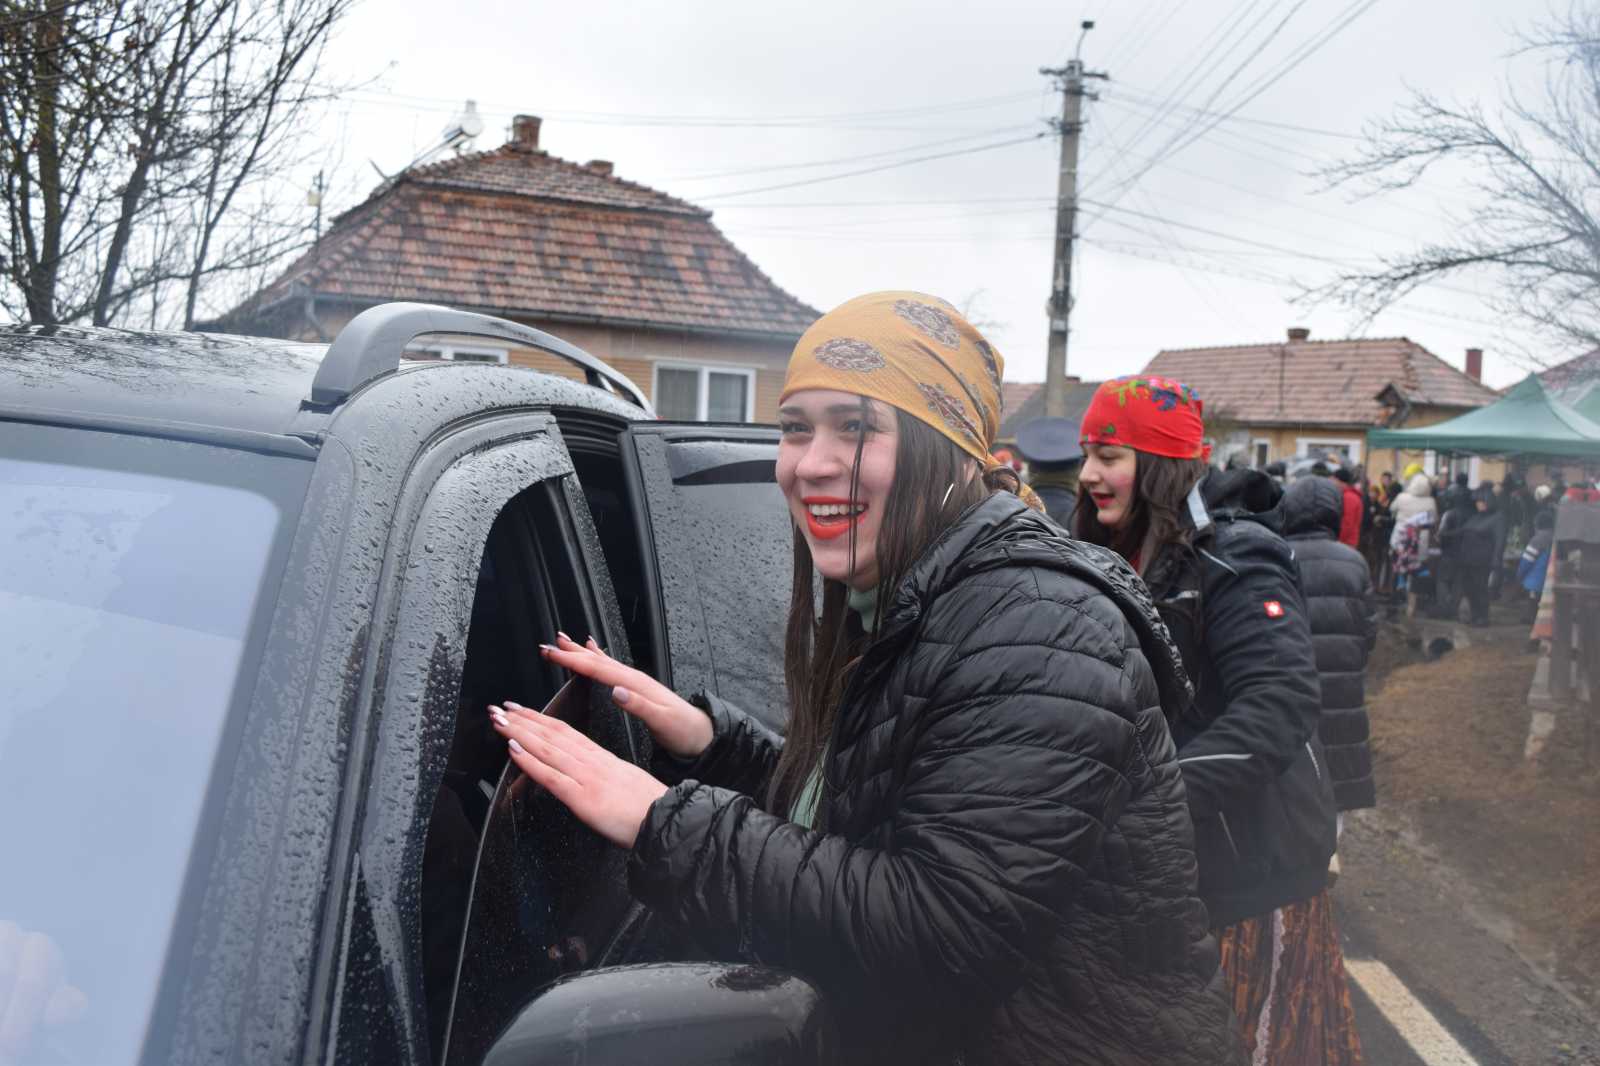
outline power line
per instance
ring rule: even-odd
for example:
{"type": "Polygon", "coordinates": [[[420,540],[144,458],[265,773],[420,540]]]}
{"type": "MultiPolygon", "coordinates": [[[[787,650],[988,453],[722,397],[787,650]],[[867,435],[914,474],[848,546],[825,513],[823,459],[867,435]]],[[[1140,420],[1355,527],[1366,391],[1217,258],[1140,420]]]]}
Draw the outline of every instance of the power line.
{"type": "MultiPolygon", "coordinates": [[[[1293,6],[1268,32],[1264,39],[1213,87],[1200,107],[1207,108],[1260,56],[1262,50],[1278,36],[1308,0],[1296,0],[1293,6]]],[[[1190,131],[1185,129],[1174,132],[1154,153],[1157,159],[1174,150],[1190,131]]],[[[1169,100],[1165,110],[1148,120],[1145,128],[1153,128],[1177,102],[1175,93],[1169,100]]],[[[1118,190],[1124,189],[1139,179],[1155,163],[1150,163],[1120,184],[1118,190]]],[[[1240,37],[1236,47],[1242,46],[1248,39],[1248,33],[1240,37]]]]}
{"type": "Polygon", "coordinates": [[[696,181],[786,170],[807,169],[855,162],[902,154],[906,152],[945,145],[1034,127],[1032,122],[988,129],[971,134],[902,146],[898,148],[876,152],[800,163],[779,164],[736,170],[729,170],[668,177],[663,179],[675,182],[696,181]]]}
{"type": "Polygon", "coordinates": [[[1036,141],[1046,136],[1045,131],[1030,136],[1010,139],[974,147],[927,155],[836,174],[774,185],[716,193],[696,197],[697,202],[707,201],[786,189],[833,181],[941,159],[984,152],[1014,145],[1036,141]]]}
{"type": "MultiPolygon", "coordinates": [[[[1313,154],[1285,143],[1282,139],[1270,140],[1263,136],[1257,136],[1254,131],[1236,128],[1224,128],[1220,126],[1209,133],[1214,142],[1218,136],[1230,138],[1234,142],[1250,145],[1271,153],[1270,157],[1255,155],[1230,143],[1223,146],[1253,158],[1262,159],[1278,166],[1285,166],[1282,156],[1293,156],[1319,166],[1326,162],[1326,157],[1313,154]]],[[[1164,124],[1173,123],[1172,127],[1180,132],[1194,131],[1195,124],[1189,117],[1172,111],[1160,122],[1164,124]]],[[[1128,100],[1117,99],[1105,101],[1109,106],[1127,109],[1136,113],[1148,111],[1148,107],[1128,100]]]]}
{"type": "Polygon", "coordinates": [[[1292,51],[1285,61],[1246,88],[1243,96],[1234,102],[1225,112],[1188,136],[1170,139],[1151,161],[1122,182],[1113,193],[1112,204],[1133,184],[1165,158],[1178,152],[1203,137],[1224,119],[1230,117],[1330,41],[1375,4],[1378,0],[1356,0],[1320,30],[1316,31],[1292,51]]]}
{"type": "MultiPolygon", "coordinates": [[[[542,117],[580,124],[647,126],[770,127],[827,125],[865,120],[906,118],[988,108],[1035,98],[1035,90],[937,104],[863,111],[778,115],[764,113],[744,114],[670,114],[551,109],[540,110],[542,117]]],[[[415,110],[459,111],[460,101],[426,96],[390,93],[357,92],[346,94],[349,99],[362,103],[415,110]]],[[[526,110],[526,105],[480,103],[480,110],[508,114],[526,110]]]]}
{"type": "MultiPolygon", "coordinates": [[[[1177,105],[1173,109],[1203,118],[1218,118],[1225,121],[1255,125],[1331,138],[1358,141],[1366,139],[1360,134],[1350,133],[1292,123],[1214,111],[1190,105],[1177,105]]],[[[1141,107],[1147,110],[1158,105],[1153,95],[1119,81],[1112,91],[1106,94],[1108,101],[1131,107],[1141,107]],[[1129,100],[1120,100],[1119,96],[1127,96],[1129,100]]]]}
{"type": "MultiPolygon", "coordinates": [[[[1085,243],[1101,251],[1166,264],[1182,270],[1200,270],[1280,288],[1296,285],[1292,279],[1257,271],[1221,268],[1211,264],[1187,263],[1167,256],[1135,250],[1146,246],[1084,238],[1085,243]]],[[[1452,324],[1469,323],[1492,329],[1503,329],[1503,323],[1462,315],[1450,310],[1413,305],[1396,304],[1384,309],[1382,313],[1414,317],[1423,316],[1452,324]]]]}
{"type": "Polygon", "coordinates": [[[1164,28],[1184,5],[1187,0],[1177,0],[1161,19],[1147,29],[1143,28],[1143,24],[1149,22],[1148,16],[1156,12],[1160,6],[1158,0],[1151,0],[1134,21],[1127,34],[1120,38],[1102,62],[1109,70],[1118,61],[1133,54],[1142,39],[1152,38],[1164,28]]]}
{"type": "MultiPolygon", "coordinates": [[[[1197,60],[1181,76],[1175,71],[1163,80],[1157,91],[1158,96],[1170,83],[1172,88],[1158,106],[1156,116],[1140,125],[1126,142],[1130,148],[1138,145],[1155,127],[1157,122],[1178,99],[1197,76],[1203,79],[1210,66],[1219,58],[1214,54],[1216,47],[1234,33],[1260,2],[1260,0],[1242,0],[1235,8],[1212,28],[1195,49],[1197,60]]],[[[1240,36],[1228,50],[1228,54],[1232,53],[1245,38],[1240,36]]],[[[1119,135],[1123,132],[1123,125],[1119,124],[1114,132],[1119,135]]]]}
{"type": "Polygon", "coordinates": [[[1055,197],[990,197],[988,198],[928,199],[915,200],[903,199],[820,201],[785,203],[780,202],[733,204],[724,205],[717,210],[724,211],[735,209],[783,209],[796,208],[881,207],[944,205],[958,206],[967,204],[1032,202],[1054,204],[1055,197]]]}

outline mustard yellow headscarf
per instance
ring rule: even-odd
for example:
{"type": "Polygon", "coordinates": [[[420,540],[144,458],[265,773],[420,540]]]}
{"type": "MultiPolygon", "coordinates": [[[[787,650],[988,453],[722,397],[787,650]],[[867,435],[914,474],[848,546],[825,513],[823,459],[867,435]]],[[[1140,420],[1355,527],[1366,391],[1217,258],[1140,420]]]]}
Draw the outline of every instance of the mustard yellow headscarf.
{"type": "Polygon", "coordinates": [[[951,304],[939,298],[910,291],[884,291],[853,298],[818,319],[801,337],[790,357],[782,399],[804,389],[826,389],[867,396],[880,401],[926,423],[989,469],[1002,465],[989,454],[1001,423],[1003,358],[951,304]]]}

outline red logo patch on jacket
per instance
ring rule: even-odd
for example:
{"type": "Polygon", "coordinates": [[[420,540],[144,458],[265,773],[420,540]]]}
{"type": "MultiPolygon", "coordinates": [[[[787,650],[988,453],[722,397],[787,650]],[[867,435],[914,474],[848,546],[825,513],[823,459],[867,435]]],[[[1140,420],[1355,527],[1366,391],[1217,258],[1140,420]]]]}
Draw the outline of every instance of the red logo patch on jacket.
{"type": "Polygon", "coordinates": [[[1273,600],[1269,600],[1264,602],[1264,608],[1267,616],[1274,619],[1283,617],[1285,613],[1283,606],[1279,601],[1273,600]]]}

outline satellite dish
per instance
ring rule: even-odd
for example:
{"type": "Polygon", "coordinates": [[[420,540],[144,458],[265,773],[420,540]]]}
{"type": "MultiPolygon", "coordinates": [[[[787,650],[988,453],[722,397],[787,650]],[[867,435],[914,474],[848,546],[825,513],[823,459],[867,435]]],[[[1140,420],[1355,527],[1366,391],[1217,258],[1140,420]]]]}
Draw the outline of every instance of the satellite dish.
{"type": "Polygon", "coordinates": [[[450,147],[461,148],[464,144],[482,133],[484,128],[484,123],[477,110],[475,100],[467,100],[464,109],[454,117],[444,128],[441,135],[442,147],[450,147]]]}
{"type": "Polygon", "coordinates": [[[484,128],[484,123],[477,110],[475,101],[467,100],[463,111],[459,119],[459,125],[463,133],[474,138],[482,133],[484,128]]]}

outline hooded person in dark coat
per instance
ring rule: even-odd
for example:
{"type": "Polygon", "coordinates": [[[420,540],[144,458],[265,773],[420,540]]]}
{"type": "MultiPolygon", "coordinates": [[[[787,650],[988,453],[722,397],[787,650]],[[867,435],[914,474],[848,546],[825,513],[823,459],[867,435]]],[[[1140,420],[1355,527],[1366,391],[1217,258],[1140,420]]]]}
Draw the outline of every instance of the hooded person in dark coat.
{"type": "Polygon", "coordinates": [[[1457,548],[1459,585],[1470,605],[1470,624],[1481,627],[1488,624],[1490,574],[1499,565],[1506,537],[1506,517],[1500,508],[1501,501],[1489,485],[1484,485],[1472,494],[1460,528],[1457,548]]]}
{"type": "Polygon", "coordinates": [[[1376,639],[1377,615],[1369,568],[1361,554],[1338,540],[1343,504],[1340,486],[1320,478],[1303,478],[1289,487],[1282,502],[1283,532],[1293,549],[1307,606],[1321,693],[1322,712],[1319,728],[1338,811],[1375,806],[1376,796],[1369,745],[1369,720],[1364,701],[1364,680],[1368,658],[1376,639]]]}

